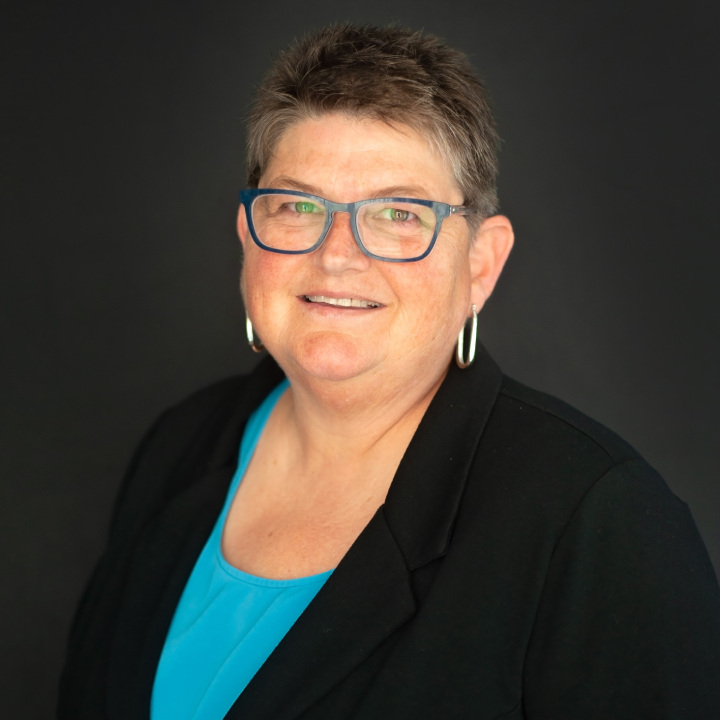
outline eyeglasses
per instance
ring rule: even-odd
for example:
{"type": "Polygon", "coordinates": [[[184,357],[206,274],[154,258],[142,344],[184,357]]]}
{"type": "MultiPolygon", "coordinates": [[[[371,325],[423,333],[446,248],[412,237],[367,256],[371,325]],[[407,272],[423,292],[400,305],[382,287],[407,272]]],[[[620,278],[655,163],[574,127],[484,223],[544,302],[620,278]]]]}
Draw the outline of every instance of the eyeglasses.
{"type": "Polygon", "coordinates": [[[453,214],[468,215],[475,212],[468,207],[411,198],[383,198],[364,200],[352,203],[335,203],[321,197],[301,192],[275,189],[245,189],[240,192],[240,202],[244,205],[249,229],[254,242],[264,250],[285,254],[304,254],[313,252],[322,244],[330,229],[336,212],[349,212],[352,233],[357,244],[364,254],[374,259],[389,262],[411,262],[420,260],[430,253],[437,239],[444,219],[453,214]]]}

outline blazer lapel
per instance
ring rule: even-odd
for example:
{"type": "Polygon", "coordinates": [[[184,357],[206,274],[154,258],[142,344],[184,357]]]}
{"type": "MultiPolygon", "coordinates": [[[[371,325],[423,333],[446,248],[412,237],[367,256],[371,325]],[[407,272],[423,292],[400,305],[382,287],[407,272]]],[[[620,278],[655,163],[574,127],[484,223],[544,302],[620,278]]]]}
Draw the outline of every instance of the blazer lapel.
{"type": "Polygon", "coordinates": [[[362,533],[362,539],[353,546],[328,581],[248,685],[225,717],[234,720],[291,720],[298,717],[359,664],[386,638],[414,614],[415,606],[408,570],[380,509],[362,533]]]}
{"type": "MultiPolygon", "coordinates": [[[[128,574],[119,603],[109,674],[107,718],[147,718],[156,670],[168,630],[181,595],[197,559],[219,515],[236,467],[240,440],[249,415],[284,377],[274,361],[267,359],[256,368],[239,393],[230,394],[209,431],[213,436],[210,448],[202,441],[197,454],[189,452],[182,465],[202,468],[198,476],[187,478],[185,472],[175,471],[174,482],[168,491],[177,493],[165,505],[161,512],[144,526],[136,540],[132,557],[128,561],[128,574]]],[[[142,483],[143,477],[134,480],[142,483]]]]}
{"type": "Polygon", "coordinates": [[[175,609],[189,576],[219,513],[233,472],[230,467],[202,479],[202,483],[187,490],[168,507],[145,531],[135,546],[133,562],[125,586],[116,623],[112,654],[110,658],[107,718],[148,718],[156,668],[175,609]]]}
{"type": "Polygon", "coordinates": [[[472,370],[462,372],[453,365],[416,432],[397,471],[386,500],[312,602],[276,648],[225,717],[229,720],[292,720],[300,716],[362,663],[381,643],[412,618],[417,609],[412,584],[412,571],[446,554],[473,455],[501,385],[501,372],[485,352],[472,370]]]}
{"type": "Polygon", "coordinates": [[[410,569],[415,570],[446,553],[472,462],[478,445],[502,384],[502,373],[484,349],[479,347],[475,363],[470,369],[460,370],[453,362],[443,383],[435,396],[408,447],[388,493],[385,507],[389,523],[410,569]]]}

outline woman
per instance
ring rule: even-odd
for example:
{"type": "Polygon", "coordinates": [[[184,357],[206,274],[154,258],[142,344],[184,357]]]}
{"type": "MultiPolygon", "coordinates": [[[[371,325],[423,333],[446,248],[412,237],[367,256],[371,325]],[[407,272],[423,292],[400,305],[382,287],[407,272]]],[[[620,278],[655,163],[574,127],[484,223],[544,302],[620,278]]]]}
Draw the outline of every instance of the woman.
{"type": "Polygon", "coordinates": [[[514,241],[510,222],[495,212],[496,138],[485,89],[462,56],[435,39],[408,31],[344,25],[323,30],[297,44],[278,60],[258,93],[248,132],[249,189],[242,193],[237,227],[244,254],[242,279],[249,343],[270,353],[252,374],[207,388],[161,417],[136,453],[118,502],[107,549],[82,602],[71,637],[59,704],[61,718],[553,718],[716,718],[720,709],[720,590],[687,509],[633,450],[614,435],[563,404],[506,379],[476,341],[476,318],[497,280],[514,241]]]}

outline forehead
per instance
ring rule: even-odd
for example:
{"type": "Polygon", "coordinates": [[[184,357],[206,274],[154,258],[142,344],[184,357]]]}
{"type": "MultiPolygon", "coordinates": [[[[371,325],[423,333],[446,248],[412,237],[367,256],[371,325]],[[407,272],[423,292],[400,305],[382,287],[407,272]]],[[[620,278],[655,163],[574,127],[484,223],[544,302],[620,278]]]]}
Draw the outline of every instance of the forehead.
{"type": "Polygon", "coordinates": [[[342,114],[331,114],[300,122],[290,127],[279,139],[260,180],[260,187],[298,187],[339,202],[349,202],[376,196],[380,191],[393,190],[392,195],[404,194],[456,204],[462,202],[462,196],[445,161],[425,138],[407,125],[390,125],[381,121],[350,117],[342,114]]]}

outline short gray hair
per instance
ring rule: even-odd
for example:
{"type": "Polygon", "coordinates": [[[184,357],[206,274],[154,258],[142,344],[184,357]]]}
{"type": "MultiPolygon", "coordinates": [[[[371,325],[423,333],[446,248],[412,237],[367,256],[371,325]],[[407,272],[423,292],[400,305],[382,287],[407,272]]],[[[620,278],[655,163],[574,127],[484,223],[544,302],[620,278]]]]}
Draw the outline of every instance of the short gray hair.
{"type": "Polygon", "coordinates": [[[389,27],[361,26],[345,23],[323,28],[296,41],[279,56],[257,90],[247,129],[247,157],[248,187],[256,187],[277,143],[284,132],[297,123],[333,112],[409,127],[421,134],[446,161],[468,205],[482,218],[495,214],[498,207],[496,181],[498,169],[497,154],[499,141],[486,87],[463,53],[447,46],[441,39],[394,25],[389,27]]]}

